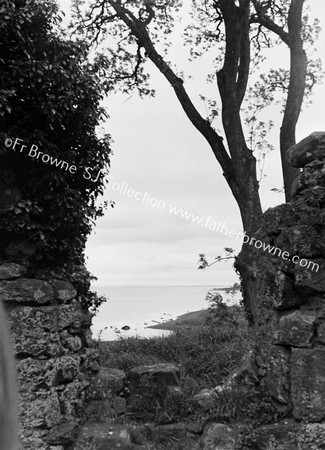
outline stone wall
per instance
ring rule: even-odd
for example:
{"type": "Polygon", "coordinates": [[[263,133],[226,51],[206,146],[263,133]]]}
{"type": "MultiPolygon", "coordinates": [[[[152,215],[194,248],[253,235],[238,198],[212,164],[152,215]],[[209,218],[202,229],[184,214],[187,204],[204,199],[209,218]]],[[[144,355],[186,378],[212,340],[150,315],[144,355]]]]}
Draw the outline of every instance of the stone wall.
{"type": "MultiPolygon", "coordinates": [[[[325,132],[316,132],[288,150],[288,156],[292,166],[302,168],[292,189],[292,202],[268,209],[264,215],[261,226],[253,237],[263,243],[287,252],[289,256],[278,251],[271,252],[249,246],[250,255],[248,260],[247,252],[240,255],[255,288],[255,301],[251,307],[257,331],[257,349],[252,362],[261,382],[270,394],[279,417],[285,417],[295,421],[295,439],[279,448],[319,449],[325,446],[324,422],[325,418],[325,207],[325,132]],[[299,256],[301,263],[292,261],[292,256],[299,256]],[[297,426],[302,431],[297,433],[297,426]]],[[[267,443],[275,439],[275,433],[265,434],[259,449],[268,449],[275,448],[267,443]]]]}
{"type": "MultiPolygon", "coordinates": [[[[38,239],[32,239],[33,233],[28,231],[29,222],[24,223],[22,234],[10,231],[10,218],[24,198],[24,183],[17,185],[16,180],[0,183],[0,303],[4,304],[9,320],[17,372],[20,428],[19,433],[20,444],[18,450],[65,450],[80,449],[79,440],[85,441],[88,450],[89,423],[106,423],[100,429],[111,443],[112,420],[125,412],[126,404],[123,394],[125,377],[124,372],[114,369],[99,367],[98,352],[91,335],[91,316],[88,307],[98,305],[98,299],[89,291],[90,277],[82,263],[82,254],[76,264],[75,254],[69,255],[69,248],[59,259],[50,257],[48,248],[38,239]]],[[[4,386],[2,374],[3,363],[0,359],[0,405],[4,386]]],[[[125,430],[116,426],[113,438],[118,441],[125,430]]],[[[12,420],[14,416],[9,407],[6,412],[12,420]]],[[[4,443],[4,436],[0,436],[0,449],[4,443]]],[[[3,179],[7,179],[7,172],[3,171],[3,179]]],[[[61,243],[57,235],[57,247],[61,243]]],[[[4,345],[1,341],[0,352],[4,345]]]]}
{"type": "Polygon", "coordinates": [[[99,370],[92,360],[90,326],[91,318],[87,310],[82,308],[77,290],[70,283],[43,270],[32,274],[22,265],[13,262],[0,264],[0,299],[5,303],[10,321],[18,374],[22,447],[25,450],[47,450],[58,444],[65,445],[74,438],[74,433],[83,417],[85,397],[85,389],[89,384],[89,377],[93,370],[99,370]]]}
{"type": "MultiPolygon", "coordinates": [[[[67,215],[73,213],[71,208],[64,209],[60,201],[63,195],[67,195],[67,201],[72,199],[68,196],[70,179],[66,185],[62,180],[57,187],[57,198],[49,196],[49,180],[53,179],[52,169],[46,166],[27,167],[24,162],[12,153],[8,154],[1,148],[0,187],[0,302],[4,304],[9,319],[16,363],[19,392],[20,437],[22,450],[66,450],[72,447],[79,425],[87,421],[86,411],[88,407],[87,388],[99,371],[96,350],[91,338],[91,316],[88,309],[95,297],[89,292],[90,277],[83,264],[83,243],[85,239],[85,231],[77,227],[74,234],[75,241],[71,241],[71,246],[67,245],[68,236],[66,221],[71,224],[76,219],[67,215]],[[43,208],[46,198],[50,205],[50,209],[43,208]]],[[[4,380],[0,379],[0,394],[4,380]]],[[[0,435],[0,449],[3,443],[0,435]]]]}

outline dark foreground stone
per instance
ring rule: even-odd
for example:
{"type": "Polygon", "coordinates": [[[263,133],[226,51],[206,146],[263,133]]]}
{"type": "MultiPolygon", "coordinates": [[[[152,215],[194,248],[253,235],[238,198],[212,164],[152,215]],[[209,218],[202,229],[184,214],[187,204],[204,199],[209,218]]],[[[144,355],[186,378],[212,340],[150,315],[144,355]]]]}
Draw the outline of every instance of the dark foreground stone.
{"type": "Polygon", "coordinates": [[[325,159],[325,132],[314,132],[296,144],[290,147],[287,152],[289,161],[292,166],[297,167],[303,167],[312,161],[325,159]]]}
{"type": "Polygon", "coordinates": [[[125,450],[132,449],[131,436],[130,430],[126,426],[109,423],[95,424],[97,423],[86,423],[79,431],[76,443],[73,447],[73,450],[115,450],[113,449],[125,450]]]}
{"type": "Polygon", "coordinates": [[[163,414],[167,413],[166,408],[168,409],[176,399],[175,397],[181,397],[180,380],[180,371],[178,367],[172,364],[153,364],[155,365],[138,366],[131,370],[129,374],[129,388],[130,394],[128,400],[128,411],[136,415],[145,415],[153,420],[156,418],[157,408],[159,404],[159,409],[163,414]]]}
{"type": "Polygon", "coordinates": [[[201,446],[202,450],[235,450],[237,441],[239,436],[239,431],[235,427],[231,427],[225,424],[217,423],[211,423],[205,427],[204,432],[201,438],[201,446]]]}

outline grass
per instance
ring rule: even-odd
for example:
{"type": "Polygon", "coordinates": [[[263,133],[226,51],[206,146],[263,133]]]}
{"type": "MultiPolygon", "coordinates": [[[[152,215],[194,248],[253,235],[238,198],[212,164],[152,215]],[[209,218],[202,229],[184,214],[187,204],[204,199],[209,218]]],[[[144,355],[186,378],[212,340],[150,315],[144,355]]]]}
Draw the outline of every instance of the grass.
{"type": "Polygon", "coordinates": [[[172,363],[180,366],[185,388],[188,394],[194,393],[201,389],[214,387],[220,383],[239,363],[244,354],[251,348],[253,340],[251,332],[244,318],[241,308],[234,309],[229,308],[228,315],[218,315],[217,309],[205,323],[197,326],[180,326],[168,336],[151,338],[141,338],[137,337],[121,338],[117,341],[109,342],[99,342],[100,357],[102,365],[127,371],[139,365],[143,365],[159,363],[172,363]]]}
{"type": "MultiPolygon", "coordinates": [[[[136,366],[160,363],[173,363],[181,368],[183,396],[172,400],[172,409],[165,405],[155,410],[154,414],[143,400],[133,409],[128,409],[122,420],[136,427],[140,424],[155,426],[161,424],[182,422],[196,424],[203,430],[205,425],[210,422],[234,424],[246,424],[247,428],[241,436],[241,448],[256,449],[254,429],[262,424],[274,423],[278,418],[268,393],[248,384],[238,384],[229,389],[214,391],[212,402],[199,407],[192,397],[203,389],[213,388],[222,383],[233,370],[238,367],[243,357],[254,347],[255,339],[253,330],[249,327],[244,315],[243,308],[238,306],[228,306],[218,300],[204,320],[202,311],[197,312],[197,323],[194,319],[195,314],[186,315],[166,325],[174,327],[174,331],[168,336],[152,338],[129,337],[110,342],[98,342],[101,364],[106,367],[121,369],[127,372],[136,366]]],[[[169,442],[153,442],[154,438],[150,434],[139,448],[156,449],[184,450],[190,448],[187,440],[182,438],[177,442],[172,435],[169,442]]]]}

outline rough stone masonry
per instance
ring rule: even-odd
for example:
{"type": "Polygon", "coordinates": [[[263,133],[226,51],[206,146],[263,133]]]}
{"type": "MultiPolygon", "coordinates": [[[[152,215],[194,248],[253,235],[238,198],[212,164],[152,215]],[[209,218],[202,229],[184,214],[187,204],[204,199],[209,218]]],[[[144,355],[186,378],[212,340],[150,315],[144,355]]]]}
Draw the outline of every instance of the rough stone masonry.
{"type": "Polygon", "coordinates": [[[85,389],[88,384],[86,368],[90,318],[86,311],[83,311],[77,297],[77,291],[69,282],[46,275],[46,271],[40,271],[31,278],[26,268],[20,264],[9,262],[0,265],[0,299],[5,303],[10,321],[18,374],[22,449],[27,450],[52,448],[47,444],[49,431],[54,427],[63,426],[72,436],[82,416],[85,389]]]}
{"type": "Polygon", "coordinates": [[[292,188],[292,201],[269,209],[264,214],[261,226],[255,234],[256,238],[303,258],[314,261],[320,265],[317,272],[252,248],[252,252],[248,269],[251,279],[255,281],[255,302],[252,306],[252,311],[256,325],[259,330],[257,348],[252,365],[255,372],[270,393],[279,416],[290,420],[281,425],[287,430],[279,438],[278,428],[274,427],[263,431],[259,449],[266,450],[273,448],[272,439],[279,443],[277,448],[308,450],[325,448],[325,198],[325,132],[315,132],[288,150],[289,161],[295,167],[300,168],[300,172],[292,188]]]}

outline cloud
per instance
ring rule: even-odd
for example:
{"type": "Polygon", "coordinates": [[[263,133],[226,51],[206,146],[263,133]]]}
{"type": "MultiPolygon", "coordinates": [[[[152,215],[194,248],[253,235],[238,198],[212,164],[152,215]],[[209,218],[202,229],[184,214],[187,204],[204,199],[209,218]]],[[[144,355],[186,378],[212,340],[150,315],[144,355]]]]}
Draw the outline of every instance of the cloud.
{"type": "MultiPolygon", "coordinates": [[[[107,130],[114,138],[111,175],[116,183],[126,182],[133,189],[150,195],[166,203],[166,209],[160,210],[112,189],[110,184],[105,192],[104,199],[116,201],[116,207],[97,222],[96,233],[91,236],[87,244],[88,266],[99,278],[100,285],[116,285],[223,284],[231,283],[237,280],[230,263],[220,263],[205,271],[198,271],[196,265],[199,252],[207,253],[211,259],[222,252],[223,247],[228,246],[239,249],[240,243],[168,212],[168,206],[172,205],[204,218],[211,216],[216,222],[224,222],[226,226],[240,232],[242,228],[239,210],[217,162],[208,144],[187,119],[170,86],[154,69],[150,69],[157,92],[156,98],[140,100],[135,95],[126,102],[126,97],[119,94],[111,95],[105,103],[111,116],[106,125],[107,130]]],[[[281,188],[283,183],[278,146],[278,137],[275,133],[272,138],[276,151],[267,156],[266,172],[268,176],[261,184],[260,192],[264,209],[283,202],[283,196],[269,191],[274,187],[281,188]]],[[[325,90],[323,86],[316,88],[313,107],[305,110],[301,116],[297,133],[298,140],[311,132],[323,128],[323,101],[325,90]]],[[[208,90],[215,96],[215,85],[207,85],[200,78],[200,83],[193,82],[187,83],[197,106],[198,93],[208,90]]],[[[203,72],[201,61],[194,68],[197,76],[203,72]]],[[[274,119],[281,120],[279,109],[274,109],[274,119]]],[[[205,114],[202,104],[199,109],[205,114]]]]}
{"type": "MultiPolygon", "coordinates": [[[[177,251],[173,243],[168,243],[163,245],[155,243],[145,243],[115,244],[103,246],[101,250],[92,248],[89,254],[91,262],[89,266],[90,270],[96,269],[95,275],[99,278],[97,285],[105,286],[124,285],[122,286],[141,285],[215,285],[231,284],[238,279],[231,267],[231,263],[221,263],[203,271],[198,269],[198,253],[197,248],[203,248],[204,243],[199,240],[195,242],[185,240],[177,242],[177,251]]],[[[213,244],[205,242],[206,248],[213,244]]]]}

